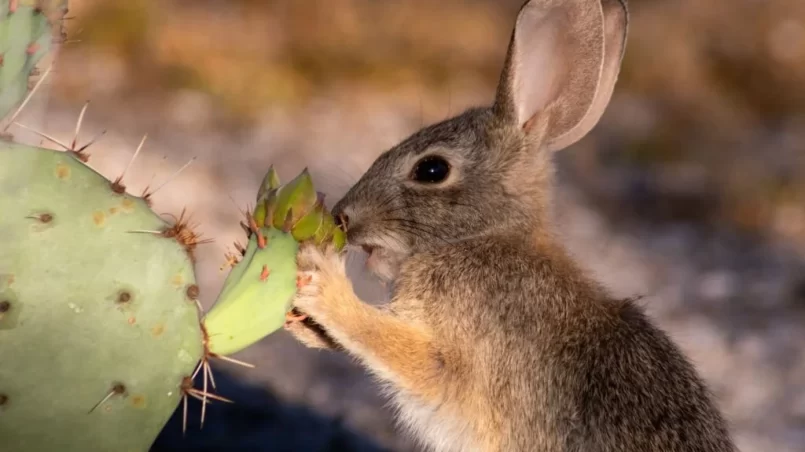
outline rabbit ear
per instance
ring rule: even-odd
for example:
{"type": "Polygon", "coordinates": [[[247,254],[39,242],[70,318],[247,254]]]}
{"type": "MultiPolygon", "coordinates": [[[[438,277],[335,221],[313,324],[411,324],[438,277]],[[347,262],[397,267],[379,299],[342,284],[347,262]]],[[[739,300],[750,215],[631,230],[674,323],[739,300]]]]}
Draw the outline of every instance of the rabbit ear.
{"type": "Polygon", "coordinates": [[[507,123],[513,123],[529,132],[537,125],[541,135],[541,146],[551,151],[562,149],[576,142],[588,133],[598,122],[610,100],[619,71],[626,43],[628,23],[628,11],[625,0],[531,0],[521,8],[509,46],[497,93],[494,109],[496,115],[507,123]]]}

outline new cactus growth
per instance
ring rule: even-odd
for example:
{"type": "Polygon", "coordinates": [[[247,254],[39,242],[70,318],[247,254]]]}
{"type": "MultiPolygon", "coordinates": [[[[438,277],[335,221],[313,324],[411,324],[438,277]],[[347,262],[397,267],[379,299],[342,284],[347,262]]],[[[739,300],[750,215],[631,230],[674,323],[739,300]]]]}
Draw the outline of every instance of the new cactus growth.
{"type": "Polygon", "coordinates": [[[270,168],[258,195],[257,205],[253,213],[247,215],[250,239],[241,260],[233,269],[226,281],[217,301],[203,322],[207,336],[207,348],[210,353],[226,355],[242,349],[254,343],[282,326],[291,307],[290,303],[298,285],[295,258],[300,242],[313,241],[321,246],[330,243],[339,250],[344,246],[344,232],[336,227],[332,217],[326,211],[323,201],[323,196],[315,191],[311,177],[306,170],[286,185],[282,187],[275,172],[270,168]]]}
{"type": "MultiPolygon", "coordinates": [[[[62,144],[66,152],[13,143],[0,138],[0,450],[19,452],[61,451],[66,452],[147,451],[176,408],[190,398],[202,399],[202,422],[208,400],[230,402],[216,393],[208,360],[239,352],[280,328],[291,315],[289,305],[297,288],[296,255],[301,241],[342,249],[345,238],[328,211],[307,170],[284,186],[271,168],[258,189],[256,209],[247,213],[248,244],[232,262],[232,269],[216,302],[206,316],[201,312],[192,250],[203,241],[188,225],[184,213],[172,224],[151,210],[149,193],[138,197],[127,193],[121,176],[111,181],[88,166],[87,145],[77,149],[62,144]],[[202,389],[197,388],[199,376],[203,379],[202,389]]],[[[6,50],[6,72],[0,72],[0,116],[8,114],[13,105],[24,105],[28,77],[38,55],[37,51],[20,60],[20,42],[30,42],[33,35],[44,51],[51,40],[36,8],[49,2],[0,2],[0,49],[6,50]]]]}

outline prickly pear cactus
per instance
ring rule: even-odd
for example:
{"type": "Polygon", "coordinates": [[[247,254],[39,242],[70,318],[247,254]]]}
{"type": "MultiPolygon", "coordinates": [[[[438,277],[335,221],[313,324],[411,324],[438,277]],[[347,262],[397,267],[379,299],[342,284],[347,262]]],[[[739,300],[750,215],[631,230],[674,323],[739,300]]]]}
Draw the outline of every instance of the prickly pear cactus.
{"type": "MultiPolygon", "coordinates": [[[[150,195],[136,196],[127,193],[121,177],[111,181],[89,167],[86,148],[60,151],[12,143],[10,133],[0,134],[0,450],[19,452],[66,452],[147,451],[180,403],[186,408],[190,398],[202,401],[202,423],[208,401],[233,402],[215,393],[209,360],[218,358],[239,363],[229,357],[281,328],[284,322],[301,320],[288,310],[298,286],[295,257],[302,241],[341,249],[346,241],[306,171],[283,186],[271,168],[258,191],[256,209],[246,212],[247,246],[229,258],[232,269],[212,309],[205,315],[201,312],[192,251],[204,241],[190,228],[183,214],[170,223],[150,209],[150,195]]],[[[47,8],[67,11],[64,0],[0,1],[0,119],[25,103],[31,72],[51,43],[52,20],[45,20],[47,8]]]]}
{"type": "Polygon", "coordinates": [[[151,211],[147,198],[128,195],[120,181],[110,181],[84,164],[86,153],[64,152],[0,142],[0,286],[0,438],[5,449],[22,452],[51,450],[88,452],[114,450],[146,451],[182,400],[195,399],[227,401],[206,388],[211,371],[207,361],[239,352],[281,328],[289,316],[290,302],[298,286],[295,257],[300,243],[307,241],[340,249],[344,244],[344,233],[336,227],[306,171],[284,186],[271,170],[254,211],[248,214],[249,241],[239,254],[214,306],[202,319],[196,302],[199,292],[195,279],[192,251],[200,241],[181,218],[173,225],[151,211]],[[199,372],[204,380],[204,390],[194,388],[199,372]]]}
{"type": "Polygon", "coordinates": [[[66,0],[0,0],[0,118],[7,116],[14,107],[22,101],[28,91],[29,78],[38,62],[51,50],[54,39],[59,39],[51,34],[54,22],[47,17],[54,12],[58,13],[66,11],[66,0]]]}
{"type": "Polygon", "coordinates": [[[69,450],[73,451],[147,450],[181,400],[183,378],[192,374],[203,354],[202,335],[195,298],[198,294],[192,261],[182,243],[166,235],[142,232],[169,230],[170,226],[150,209],[143,199],[115,191],[112,184],[69,153],[0,143],[0,307],[0,433],[4,450],[21,451],[69,450]]]}

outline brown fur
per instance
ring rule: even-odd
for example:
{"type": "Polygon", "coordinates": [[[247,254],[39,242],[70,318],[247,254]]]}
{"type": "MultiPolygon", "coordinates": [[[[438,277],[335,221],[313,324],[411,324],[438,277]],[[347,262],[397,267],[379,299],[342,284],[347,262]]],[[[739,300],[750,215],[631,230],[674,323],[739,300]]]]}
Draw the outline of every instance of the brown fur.
{"type": "Polygon", "coordinates": [[[513,34],[494,106],[472,109],[455,118],[427,127],[380,156],[333,210],[348,217],[350,244],[376,246],[380,272],[393,278],[393,300],[387,307],[375,308],[358,300],[347,277],[342,255],[305,246],[299,256],[299,267],[311,277],[311,283],[301,289],[293,303],[317,323],[316,329],[293,323],[291,332],[310,347],[338,348],[352,355],[383,382],[398,409],[401,422],[428,448],[436,451],[561,452],[734,452],[724,421],[701,379],[675,345],[630,301],[614,299],[579,269],[551,232],[551,152],[574,143],[597,123],[613,90],[625,43],[627,19],[625,4],[619,0],[532,0],[523,7],[513,34]],[[408,179],[412,167],[425,155],[440,155],[451,164],[451,174],[444,182],[427,186],[408,179]]]}

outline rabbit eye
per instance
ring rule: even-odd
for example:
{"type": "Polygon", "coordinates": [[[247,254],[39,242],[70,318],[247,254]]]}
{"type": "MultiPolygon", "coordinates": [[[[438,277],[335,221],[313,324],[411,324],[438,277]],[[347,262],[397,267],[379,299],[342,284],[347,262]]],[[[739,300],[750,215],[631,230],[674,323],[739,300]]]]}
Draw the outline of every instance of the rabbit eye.
{"type": "Polygon", "coordinates": [[[436,156],[430,156],[424,158],[417,163],[414,168],[411,175],[412,180],[423,183],[438,183],[444,181],[450,173],[450,165],[444,158],[436,156]]]}

